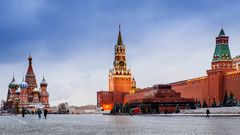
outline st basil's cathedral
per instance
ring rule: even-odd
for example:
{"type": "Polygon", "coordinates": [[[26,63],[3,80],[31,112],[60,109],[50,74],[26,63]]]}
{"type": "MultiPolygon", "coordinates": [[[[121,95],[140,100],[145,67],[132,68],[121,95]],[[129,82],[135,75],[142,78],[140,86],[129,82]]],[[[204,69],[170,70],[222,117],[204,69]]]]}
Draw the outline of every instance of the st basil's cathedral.
{"type": "Polygon", "coordinates": [[[19,108],[17,109],[20,110],[23,108],[24,108],[29,111],[34,111],[38,108],[45,108],[49,110],[50,110],[49,99],[49,94],[47,90],[47,88],[48,84],[43,75],[43,78],[40,84],[40,85],[39,89],[38,87],[35,74],[33,70],[32,63],[32,59],[31,54],[28,58],[29,63],[26,75],[25,76],[20,83],[18,83],[16,82],[14,75],[12,80],[8,86],[8,92],[6,101],[5,105],[5,109],[12,110],[10,109],[15,110],[15,108],[19,108]]]}

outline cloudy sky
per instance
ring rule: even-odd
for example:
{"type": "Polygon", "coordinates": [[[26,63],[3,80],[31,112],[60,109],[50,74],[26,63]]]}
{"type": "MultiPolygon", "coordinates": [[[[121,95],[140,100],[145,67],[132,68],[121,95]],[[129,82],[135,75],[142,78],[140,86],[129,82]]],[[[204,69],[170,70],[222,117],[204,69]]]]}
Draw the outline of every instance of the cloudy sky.
{"type": "Polygon", "coordinates": [[[137,82],[137,86],[141,88],[151,86],[157,83],[168,83],[177,81],[206,75],[206,70],[210,68],[210,64],[215,46],[215,38],[219,33],[222,23],[226,34],[230,36],[230,48],[232,56],[240,55],[240,2],[232,0],[203,0],[199,1],[185,0],[94,0],[0,0],[0,99],[5,99],[7,94],[7,88],[14,72],[16,80],[20,82],[22,77],[27,71],[28,64],[27,57],[31,51],[33,59],[33,64],[38,83],[40,83],[44,72],[46,80],[49,84],[50,104],[55,105],[65,101],[72,105],[77,105],[96,104],[96,92],[99,90],[108,90],[108,71],[112,66],[114,54],[113,50],[117,39],[118,29],[120,23],[124,43],[127,48],[127,58],[128,66],[132,71],[137,82]]]}

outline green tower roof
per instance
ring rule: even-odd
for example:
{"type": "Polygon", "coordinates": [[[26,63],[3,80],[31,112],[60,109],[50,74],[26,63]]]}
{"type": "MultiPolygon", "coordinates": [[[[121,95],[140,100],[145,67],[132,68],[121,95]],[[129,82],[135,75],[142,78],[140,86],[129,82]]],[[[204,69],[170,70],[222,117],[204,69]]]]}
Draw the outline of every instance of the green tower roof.
{"type": "Polygon", "coordinates": [[[228,45],[224,45],[220,44],[222,45],[216,45],[215,50],[213,57],[213,62],[220,61],[232,60],[230,52],[229,47],[228,45]]]}
{"type": "Polygon", "coordinates": [[[224,32],[223,28],[222,28],[219,34],[219,36],[225,36],[225,32],[224,32]]]}
{"type": "MultiPolygon", "coordinates": [[[[223,61],[227,61],[232,60],[230,50],[228,44],[229,43],[222,43],[220,44],[216,44],[215,50],[214,53],[212,62],[223,61]]],[[[222,28],[219,34],[219,37],[224,36],[225,36],[224,30],[222,28]]]]}

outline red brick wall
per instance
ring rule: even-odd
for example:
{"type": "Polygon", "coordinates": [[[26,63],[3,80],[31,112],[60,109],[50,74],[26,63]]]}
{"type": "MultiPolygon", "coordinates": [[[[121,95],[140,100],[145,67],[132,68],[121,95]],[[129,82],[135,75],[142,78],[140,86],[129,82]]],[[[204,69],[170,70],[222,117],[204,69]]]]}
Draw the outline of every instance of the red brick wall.
{"type": "MultiPolygon", "coordinates": [[[[119,103],[124,103],[124,93],[120,92],[114,92],[114,103],[121,104],[119,103]]],[[[127,94],[128,94],[128,93],[127,92],[127,94]]]]}
{"type": "Polygon", "coordinates": [[[181,97],[186,98],[192,98],[197,99],[201,101],[201,104],[204,100],[204,98],[207,102],[208,92],[208,81],[207,77],[199,77],[201,78],[197,78],[189,80],[174,83],[170,84],[172,85],[172,89],[178,92],[181,92],[181,97]]]}
{"type": "Polygon", "coordinates": [[[222,76],[217,75],[209,75],[208,77],[204,77],[187,80],[178,82],[172,83],[172,89],[178,92],[181,92],[181,96],[187,98],[194,98],[200,100],[202,104],[205,98],[208,105],[211,105],[214,97],[217,103],[217,104],[222,103],[225,91],[227,91],[228,95],[232,92],[239,101],[240,97],[240,71],[236,71],[234,72],[230,72],[222,76]]]}
{"type": "Polygon", "coordinates": [[[132,79],[131,75],[123,75],[125,76],[118,75],[120,76],[115,75],[114,77],[112,76],[109,77],[109,89],[110,91],[119,92],[129,93],[132,89],[132,82],[131,77],[132,79]]]}
{"type": "Polygon", "coordinates": [[[227,91],[229,97],[230,92],[231,94],[231,91],[238,100],[240,99],[240,71],[237,72],[231,73],[230,73],[224,76],[224,91],[227,91]]]}
{"type": "Polygon", "coordinates": [[[110,110],[112,109],[114,96],[113,92],[107,91],[100,91],[98,92],[97,93],[97,106],[100,107],[101,107],[105,110],[110,110]]]}

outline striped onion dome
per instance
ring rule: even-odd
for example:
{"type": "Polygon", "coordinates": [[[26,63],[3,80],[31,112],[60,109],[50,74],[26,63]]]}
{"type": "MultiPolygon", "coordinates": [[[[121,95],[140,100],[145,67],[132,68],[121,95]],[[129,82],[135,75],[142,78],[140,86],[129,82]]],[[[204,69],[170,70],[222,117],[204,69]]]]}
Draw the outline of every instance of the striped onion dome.
{"type": "Polygon", "coordinates": [[[48,84],[43,76],[43,79],[40,84],[41,88],[43,86],[47,86],[48,84]]]}
{"type": "Polygon", "coordinates": [[[19,85],[21,90],[22,89],[26,89],[28,86],[28,85],[24,80],[23,78],[22,81],[19,85]]]}
{"type": "Polygon", "coordinates": [[[13,75],[13,80],[11,82],[8,87],[11,89],[16,89],[20,86],[19,85],[15,80],[14,76],[13,75]]]}

